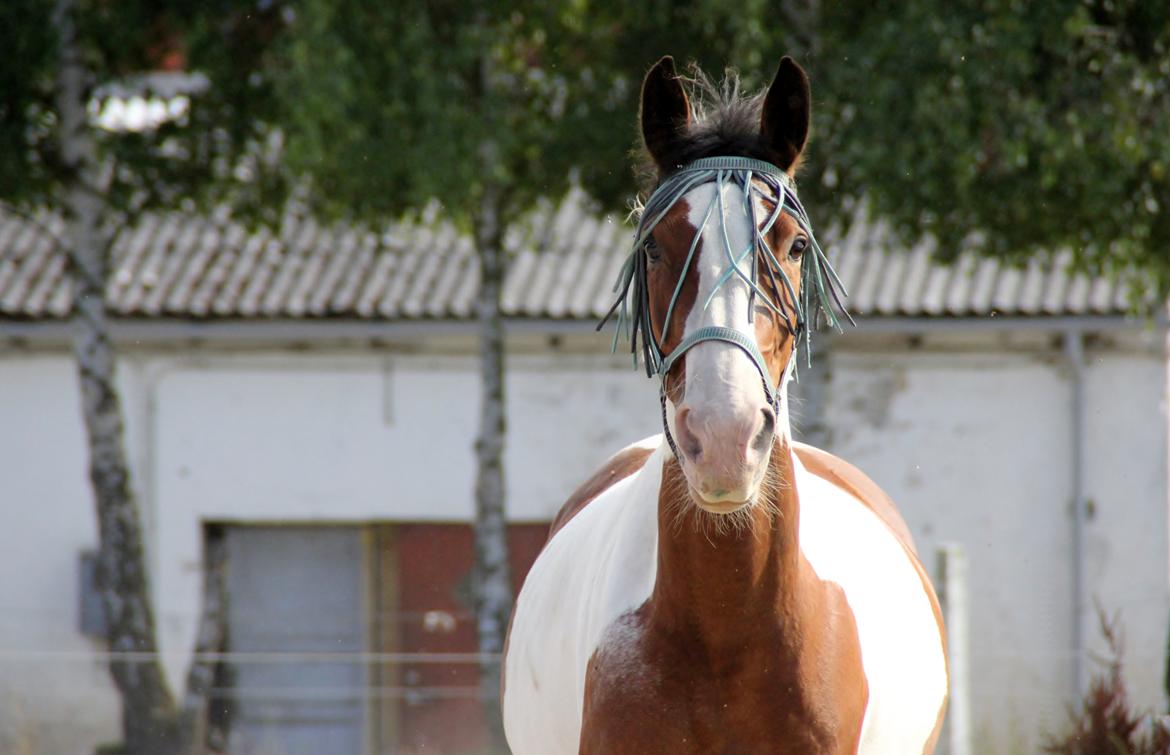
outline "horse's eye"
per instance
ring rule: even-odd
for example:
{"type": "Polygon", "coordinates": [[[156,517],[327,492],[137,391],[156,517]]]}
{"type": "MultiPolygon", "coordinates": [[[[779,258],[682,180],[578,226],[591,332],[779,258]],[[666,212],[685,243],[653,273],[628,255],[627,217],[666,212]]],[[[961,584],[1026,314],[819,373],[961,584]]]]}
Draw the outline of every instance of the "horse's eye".
{"type": "Polygon", "coordinates": [[[649,259],[653,261],[658,261],[661,257],[661,250],[653,236],[647,236],[643,243],[643,246],[649,259]]]}
{"type": "Polygon", "coordinates": [[[800,259],[808,245],[808,239],[802,236],[803,237],[797,237],[793,242],[789,254],[790,258],[795,261],[800,259]]]}

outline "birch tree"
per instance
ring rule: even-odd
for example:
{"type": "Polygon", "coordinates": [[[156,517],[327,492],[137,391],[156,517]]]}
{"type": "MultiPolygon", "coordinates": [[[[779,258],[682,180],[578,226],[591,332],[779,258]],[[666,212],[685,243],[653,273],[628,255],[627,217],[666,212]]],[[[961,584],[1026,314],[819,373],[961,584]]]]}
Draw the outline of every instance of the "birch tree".
{"type": "MultiPolygon", "coordinates": [[[[151,97],[150,73],[161,66],[184,62],[189,50],[220,81],[245,72],[262,59],[262,42],[280,24],[275,5],[264,12],[247,4],[221,3],[200,13],[179,3],[12,0],[0,6],[0,43],[8,53],[0,80],[0,200],[4,209],[31,222],[66,256],[73,297],[71,321],[91,484],[98,528],[98,587],[105,615],[111,677],[122,701],[122,747],[135,755],[172,755],[203,746],[202,709],[210,687],[211,669],[202,661],[192,664],[181,700],[173,695],[157,657],[156,623],[151,600],[141,516],[126,450],[122,401],[117,388],[117,358],[104,296],[113,245],[144,211],[232,201],[242,214],[278,211],[282,184],[277,168],[258,159],[265,134],[252,126],[270,114],[262,80],[248,92],[229,85],[192,87],[193,106],[184,123],[166,122],[138,132],[113,133],[97,126],[93,112],[101,107],[101,89],[112,84],[151,97]],[[234,168],[242,164],[253,169],[244,179],[234,168]],[[60,217],[59,228],[46,218],[50,213],[60,217]]],[[[222,640],[222,554],[218,542],[207,547],[205,608],[196,649],[217,649],[222,640]]]]}
{"type": "Polygon", "coordinates": [[[99,533],[98,576],[107,625],[108,646],[113,656],[109,668],[123,699],[123,733],[128,748],[146,753],[175,751],[178,747],[178,714],[158,662],[126,660],[126,654],[156,655],[155,624],[147,582],[140,513],[131,487],[130,471],[125,448],[121,401],[115,385],[115,357],[105,313],[104,293],[109,250],[115,235],[102,209],[103,196],[109,189],[108,168],[100,161],[88,121],[88,76],[79,42],[75,6],[68,0],[58,1],[51,22],[58,35],[56,84],[54,93],[61,167],[60,206],[66,223],[62,246],[68,251],[73,287],[74,350],[81,390],[83,416],[89,451],[89,472],[97,509],[99,533]]]}

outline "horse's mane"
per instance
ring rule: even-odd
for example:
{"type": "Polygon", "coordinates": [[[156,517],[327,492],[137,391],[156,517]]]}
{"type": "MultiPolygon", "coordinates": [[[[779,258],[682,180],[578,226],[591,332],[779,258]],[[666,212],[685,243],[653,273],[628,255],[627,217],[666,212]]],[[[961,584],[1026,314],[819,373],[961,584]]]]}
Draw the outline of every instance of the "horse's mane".
{"type": "MultiPolygon", "coordinates": [[[[722,80],[716,81],[692,62],[686,75],[680,77],[691,104],[691,122],[682,137],[670,146],[670,152],[662,157],[667,165],[684,165],[705,157],[724,156],[743,156],[776,163],[779,158],[760,136],[760,123],[765,91],[745,95],[741,93],[741,81],[735,69],[726,69],[722,80]]],[[[661,174],[655,162],[642,146],[638,150],[636,171],[640,187],[646,196],[670,173],[661,174]]]]}

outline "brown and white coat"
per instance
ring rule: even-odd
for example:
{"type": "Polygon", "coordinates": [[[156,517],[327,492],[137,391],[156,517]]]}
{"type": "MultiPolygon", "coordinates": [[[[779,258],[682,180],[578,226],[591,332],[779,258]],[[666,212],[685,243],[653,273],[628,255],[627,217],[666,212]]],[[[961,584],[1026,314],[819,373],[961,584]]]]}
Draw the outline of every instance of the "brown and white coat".
{"type": "MultiPolygon", "coordinates": [[[[678,457],[660,434],[623,450],[567,501],[517,600],[505,656],[504,717],[509,744],[517,755],[569,753],[917,753],[933,751],[945,705],[947,684],[945,641],[937,603],[904,524],[889,499],[862,473],[835,457],[791,440],[785,399],[774,414],[753,361],[734,345],[704,341],[681,358],[666,380],[666,426],[677,441],[678,457]]],[[[754,338],[782,395],[795,339],[781,319],[759,306],[751,319],[747,284],[735,279],[719,284],[726,260],[702,250],[719,248],[715,233],[727,232],[736,250],[750,239],[744,193],[728,187],[722,224],[704,226],[698,209],[710,206],[716,184],[696,186],[654,231],[658,253],[648,273],[652,327],[664,354],[697,327],[730,327],[754,338]],[[682,257],[695,233],[704,235],[664,338],[662,325],[682,257]]],[[[662,174],[690,147],[721,148],[717,141],[695,139],[689,102],[667,58],[649,72],[643,90],[642,135],[662,174]]],[[[766,97],[758,103],[758,157],[791,171],[802,151],[808,127],[808,83],[799,67],[785,58],[766,97]]],[[[767,243],[798,286],[801,229],[787,216],[772,229],[767,243]]],[[[776,301],[794,306],[786,291],[769,291],[776,301]]]]}

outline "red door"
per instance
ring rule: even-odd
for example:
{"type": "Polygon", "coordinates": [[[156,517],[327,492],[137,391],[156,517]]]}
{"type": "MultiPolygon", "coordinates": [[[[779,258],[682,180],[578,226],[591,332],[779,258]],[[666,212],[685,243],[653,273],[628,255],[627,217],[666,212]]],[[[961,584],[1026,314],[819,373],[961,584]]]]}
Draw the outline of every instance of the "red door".
{"type": "MultiPolygon", "coordinates": [[[[381,649],[403,662],[382,665],[379,689],[388,691],[381,703],[381,742],[393,742],[392,751],[404,755],[419,753],[450,755],[483,751],[486,739],[478,686],[478,668],[472,655],[477,652],[476,632],[471,594],[471,573],[474,557],[472,528],[465,524],[400,524],[381,528],[379,539],[379,606],[381,649]]],[[[509,550],[513,587],[516,593],[547,537],[548,524],[509,525],[509,550]]]]}

